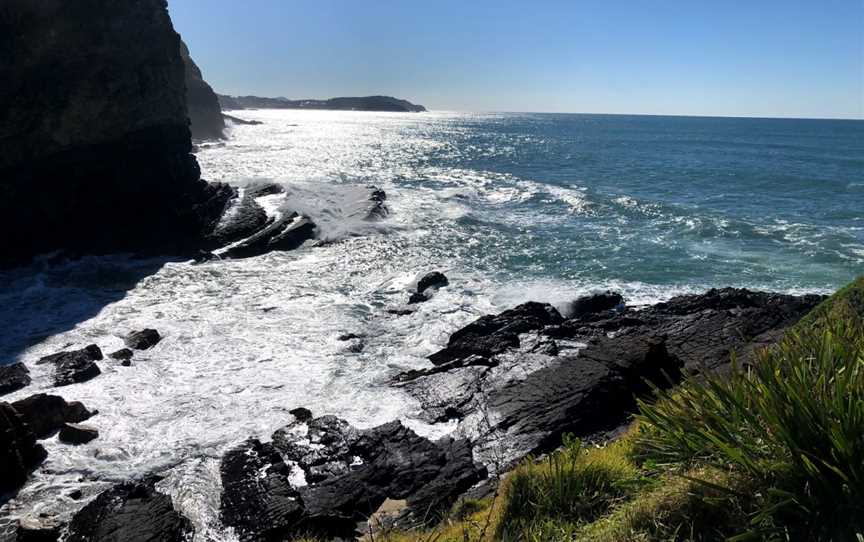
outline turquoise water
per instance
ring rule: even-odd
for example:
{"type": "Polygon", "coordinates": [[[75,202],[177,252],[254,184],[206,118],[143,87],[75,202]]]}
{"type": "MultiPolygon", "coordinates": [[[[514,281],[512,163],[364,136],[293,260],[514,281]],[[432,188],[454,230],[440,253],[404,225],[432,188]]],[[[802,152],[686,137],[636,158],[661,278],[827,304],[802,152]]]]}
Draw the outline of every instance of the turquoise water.
{"type": "MultiPolygon", "coordinates": [[[[626,116],[513,114],[457,118],[436,125],[431,136],[447,143],[417,158],[418,166],[470,172],[504,191],[526,180],[542,187],[492,205],[481,205],[457,220],[464,230],[485,239],[478,251],[494,243],[496,253],[479,264],[489,272],[601,281],[611,279],[661,284],[749,285],[778,289],[836,288],[864,270],[864,122],[844,121],[626,116]]],[[[404,180],[406,187],[417,183],[437,189],[449,188],[432,174],[404,180]]]]}

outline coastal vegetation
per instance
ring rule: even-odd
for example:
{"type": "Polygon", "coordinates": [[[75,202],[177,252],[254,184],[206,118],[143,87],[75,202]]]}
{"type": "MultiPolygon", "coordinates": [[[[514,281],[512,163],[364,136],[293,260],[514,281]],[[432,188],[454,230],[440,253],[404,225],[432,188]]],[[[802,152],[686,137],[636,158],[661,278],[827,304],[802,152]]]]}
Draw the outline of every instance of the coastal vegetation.
{"type": "Polygon", "coordinates": [[[787,331],[779,343],[758,353],[755,362],[744,365],[734,361],[726,372],[710,372],[689,378],[669,390],[656,389],[652,396],[639,402],[639,412],[626,434],[602,446],[588,446],[569,436],[560,449],[540,459],[529,458],[504,477],[495,496],[459,502],[444,522],[431,530],[412,532],[382,532],[369,538],[391,542],[456,542],[497,540],[554,541],[642,541],[785,540],[864,541],[864,277],[859,278],[814,309],[809,315],[787,331]]]}

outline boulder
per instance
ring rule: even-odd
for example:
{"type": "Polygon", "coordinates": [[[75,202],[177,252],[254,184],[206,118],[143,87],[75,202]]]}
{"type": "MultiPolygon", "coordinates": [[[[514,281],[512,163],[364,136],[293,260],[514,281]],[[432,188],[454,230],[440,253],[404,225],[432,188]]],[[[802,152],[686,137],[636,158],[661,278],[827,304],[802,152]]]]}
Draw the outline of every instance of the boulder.
{"type": "Polygon", "coordinates": [[[433,442],[417,435],[397,421],[362,431],[333,415],[303,420],[299,419],[273,433],[272,444],[263,444],[256,440],[246,441],[223,457],[221,470],[224,489],[222,504],[223,521],[239,530],[242,540],[278,540],[302,533],[330,539],[354,537],[358,522],[363,522],[387,499],[407,499],[406,522],[435,517],[452,504],[461,493],[486,476],[486,469],[475,463],[468,441],[445,440],[433,442]],[[300,471],[306,484],[292,485],[290,464],[300,471]]]}
{"type": "Polygon", "coordinates": [[[421,294],[430,288],[435,288],[435,289],[449,285],[449,279],[442,273],[437,271],[433,271],[423,276],[418,282],[416,291],[421,294]]]}
{"type": "Polygon", "coordinates": [[[134,353],[131,349],[127,348],[123,348],[114,352],[108,355],[111,358],[120,361],[127,361],[131,359],[134,355],[134,353]]]}
{"type": "Polygon", "coordinates": [[[570,318],[583,318],[624,306],[624,299],[622,295],[616,292],[606,291],[607,292],[581,297],[569,304],[568,311],[570,318]]]}
{"type": "Polygon", "coordinates": [[[609,310],[617,296],[604,295],[586,300],[571,318],[564,319],[550,307],[531,302],[494,316],[485,316],[452,334],[446,348],[430,356],[431,367],[398,374],[393,381],[420,400],[426,421],[460,420],[460,431],[479,436],[478,446],[484,449],[494,446],[507,450],[507,460],[517,460],[526,454],[543,452],[559,444],[561,435],[569,432],[585,439],[620,426],[634,410],[636,397],[648,391],[645,381],[662,386],[678,381],[683,374],[728,368],[733,351],[746,363],[755,348],[769,344],[822,300],[821,296],[791,296],[734,289],[712,290],[702,295],[681,296],[638,311],[616,306],[609,310]]]}
{"type": "Polygon", "coordinates": [[[429,297],[422,293],[415,292],[410,294],[407,304],[411,305],[428,301],[429,297]]]}
{"type": "Polygon", "coordinates": [[[161,336],[157,330],[148,328],[140,331],[136,331],[129,334],[124,340],[127,347],[137,350],[145,350],[153,347],[161,341],[161,336]]]}
{"type": "Polygon", "coordinates": [[[35,364],[43,364],[50,363],[54,365],[54,373],[53,378],[55,386],[64,386],[87,381],[99,375],[101,371],[95,361],[103,359],[102,351],[94,344],[79,350],[61,352],[42,357],[35,364]]]}
{"type": "Polygon", "coordinates": [[[31,380],[28,368],[22,363],[18,362],[8,365],[0,366],[0,395],[4,395],[18,390],[30,384],[31,380]]]}
{"type": "Polygon", "coordinates": [[[225,125],[218,99],[212,88],[203,78],[201,70],[191,57],[189,50],[185,42],[181,40],[180,45],[180,52],[185,71],[186,102],[192,137],[196,139],[219,139],[224,138],[225,125]]]}
{"type": "Polygon", "coordinates": [[[266,211],[255,201],[255,197],[247,192],[226,211],[219,223],[207,240],[214,248],[222,247],[249,237],[266,226],[269,221],[266,211]]]}
{"type": "Polygon", "coordinates": [[[274,182],[256,181],[245,186],[245,195],[251,198],[256,198],[271,195],[280,194],[285,192],[285,188],[282,184],[274,182]]]}
{"type": "Polygon", "coordinates": [[[157,491],[155,487],[158,477],[150,477],[140,481],[131,481],[115,485],[102,493],[76,513],[70,522],[65,542],[187,542],[192,539],[194,529],[190,521],[175,510],[170,497],[157,491]]]}
{"type": "Polygon", "coordinates": [[[47,453],[41,445],[37,444],[35,435],[13,406],[7,403],[0,402],[0,493],[17,490],[26,480],[29,475],[46,457],[47,453]]]}
{"type": "Polygon", "coordinates": [[[98,430],[92,427],[84,425],[72,423],[66,423],[61,428],[58,435],[60,442],[76,445],[85,444],[99,437],[98,430]]]}
{"type": "Polygon", "coordinates": [[[12,405],[28,425],[38,439],[43,439],[49,437],[68,423],[76,423],[85,421],[98,412],[88,410],[82,403],[75,401],[67,403],[62,397],[42,393],[12,403],[12,405]]]}

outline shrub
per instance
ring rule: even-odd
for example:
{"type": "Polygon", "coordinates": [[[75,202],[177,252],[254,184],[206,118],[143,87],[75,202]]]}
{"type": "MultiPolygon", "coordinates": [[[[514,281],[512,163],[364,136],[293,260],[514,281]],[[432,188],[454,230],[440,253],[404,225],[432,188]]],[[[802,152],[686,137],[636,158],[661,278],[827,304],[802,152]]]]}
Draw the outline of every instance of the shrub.
{"type": "MultiPolygon", "coordinates": [[[[635,443],[639,457],[663,467],[683,467],[702,464],[739,473],[753,481],[759,489],[752,513],[751,527],[740,535],[764,538],[777,537],[800,540],[856,540],[864,531],[864,334],[858,308],[843,299],[835,300],[806,324],[795,329],[776,347],[761,352],[754,366],[734,369],[731,375],[708,375],[688,380],[672,391],[658,391],[659,400],[653,404],[640,403],[640,425],[642,432],[635,443]]],[[[737,487],[696,479],[700,483],[743,497],[737,487]]]]}

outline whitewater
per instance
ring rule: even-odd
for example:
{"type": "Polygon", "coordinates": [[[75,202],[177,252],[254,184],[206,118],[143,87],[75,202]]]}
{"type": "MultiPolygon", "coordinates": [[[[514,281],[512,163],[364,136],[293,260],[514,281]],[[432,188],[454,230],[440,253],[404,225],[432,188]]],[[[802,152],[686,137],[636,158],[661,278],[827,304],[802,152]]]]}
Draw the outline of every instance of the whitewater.
{"type": "Polygon", "coordinates": [[[196,150],[204,178],[241,187],[263,181],[284,184],[287,193],[259,199],[270,215],[296,210],[317,223],[319,242],[293,251],[205,263],[130,255],[88,256],[73,261],[48,254],[33,265],[0,273],[0,363],[26,362],[34,382],[2,399],[9,402],[40,392],[59,394],[100,412],[86,423],[99,429],[99,439],[81,447],[45,440],[49,458],[14,499],[0,508],[0,527],[23,515],[44,513],[66,517],[81,504],[68,495],[75,488],[92,496],[115,482],[157,471],[165,476],[159,487],[173,496],[176,507],[196,524],[196,541],[235,541],[219,525],[219,462],[226,449],[251,436],[264,439],[290,419],[289,410],[306,406],[316,415],[335,414],[362,428],[399,419],[422,435],[436,437],[453,431],[454,425],[421,423],[418,403],[388,382],[397,372],[429,366],[426,356],[445,345],[450,333],[476,318],[530,300],[551,302],[566,312],[567,303],[582,294],[608,289],[621,291],[631,305],[647,304],[712,287],[735,286],[792,293],[829,293],[864,269],[864,129],[855,122],[558,115],[433,113],[417,114],[256,110],[231,113],[264,124],[231,126],[228,140],[200,144],[196,150]],[[94,343],[107,353],[122,348],[126,333],[147,327],[158,329],[164,338],[154,349],[136,353],[130,368],[107,359],[99,362],[103,374],[85,383],[53,389],[49,366],[32,363],[41,356],[94,343]],[[404,308],[411,287],[421,275],[434,270],[446,272],[451,284],[406,316],[387,312],[404,308]],[[373,185],[387,192],[388,216],[369,222],[354,207],[358,189],[373,185]]]}

